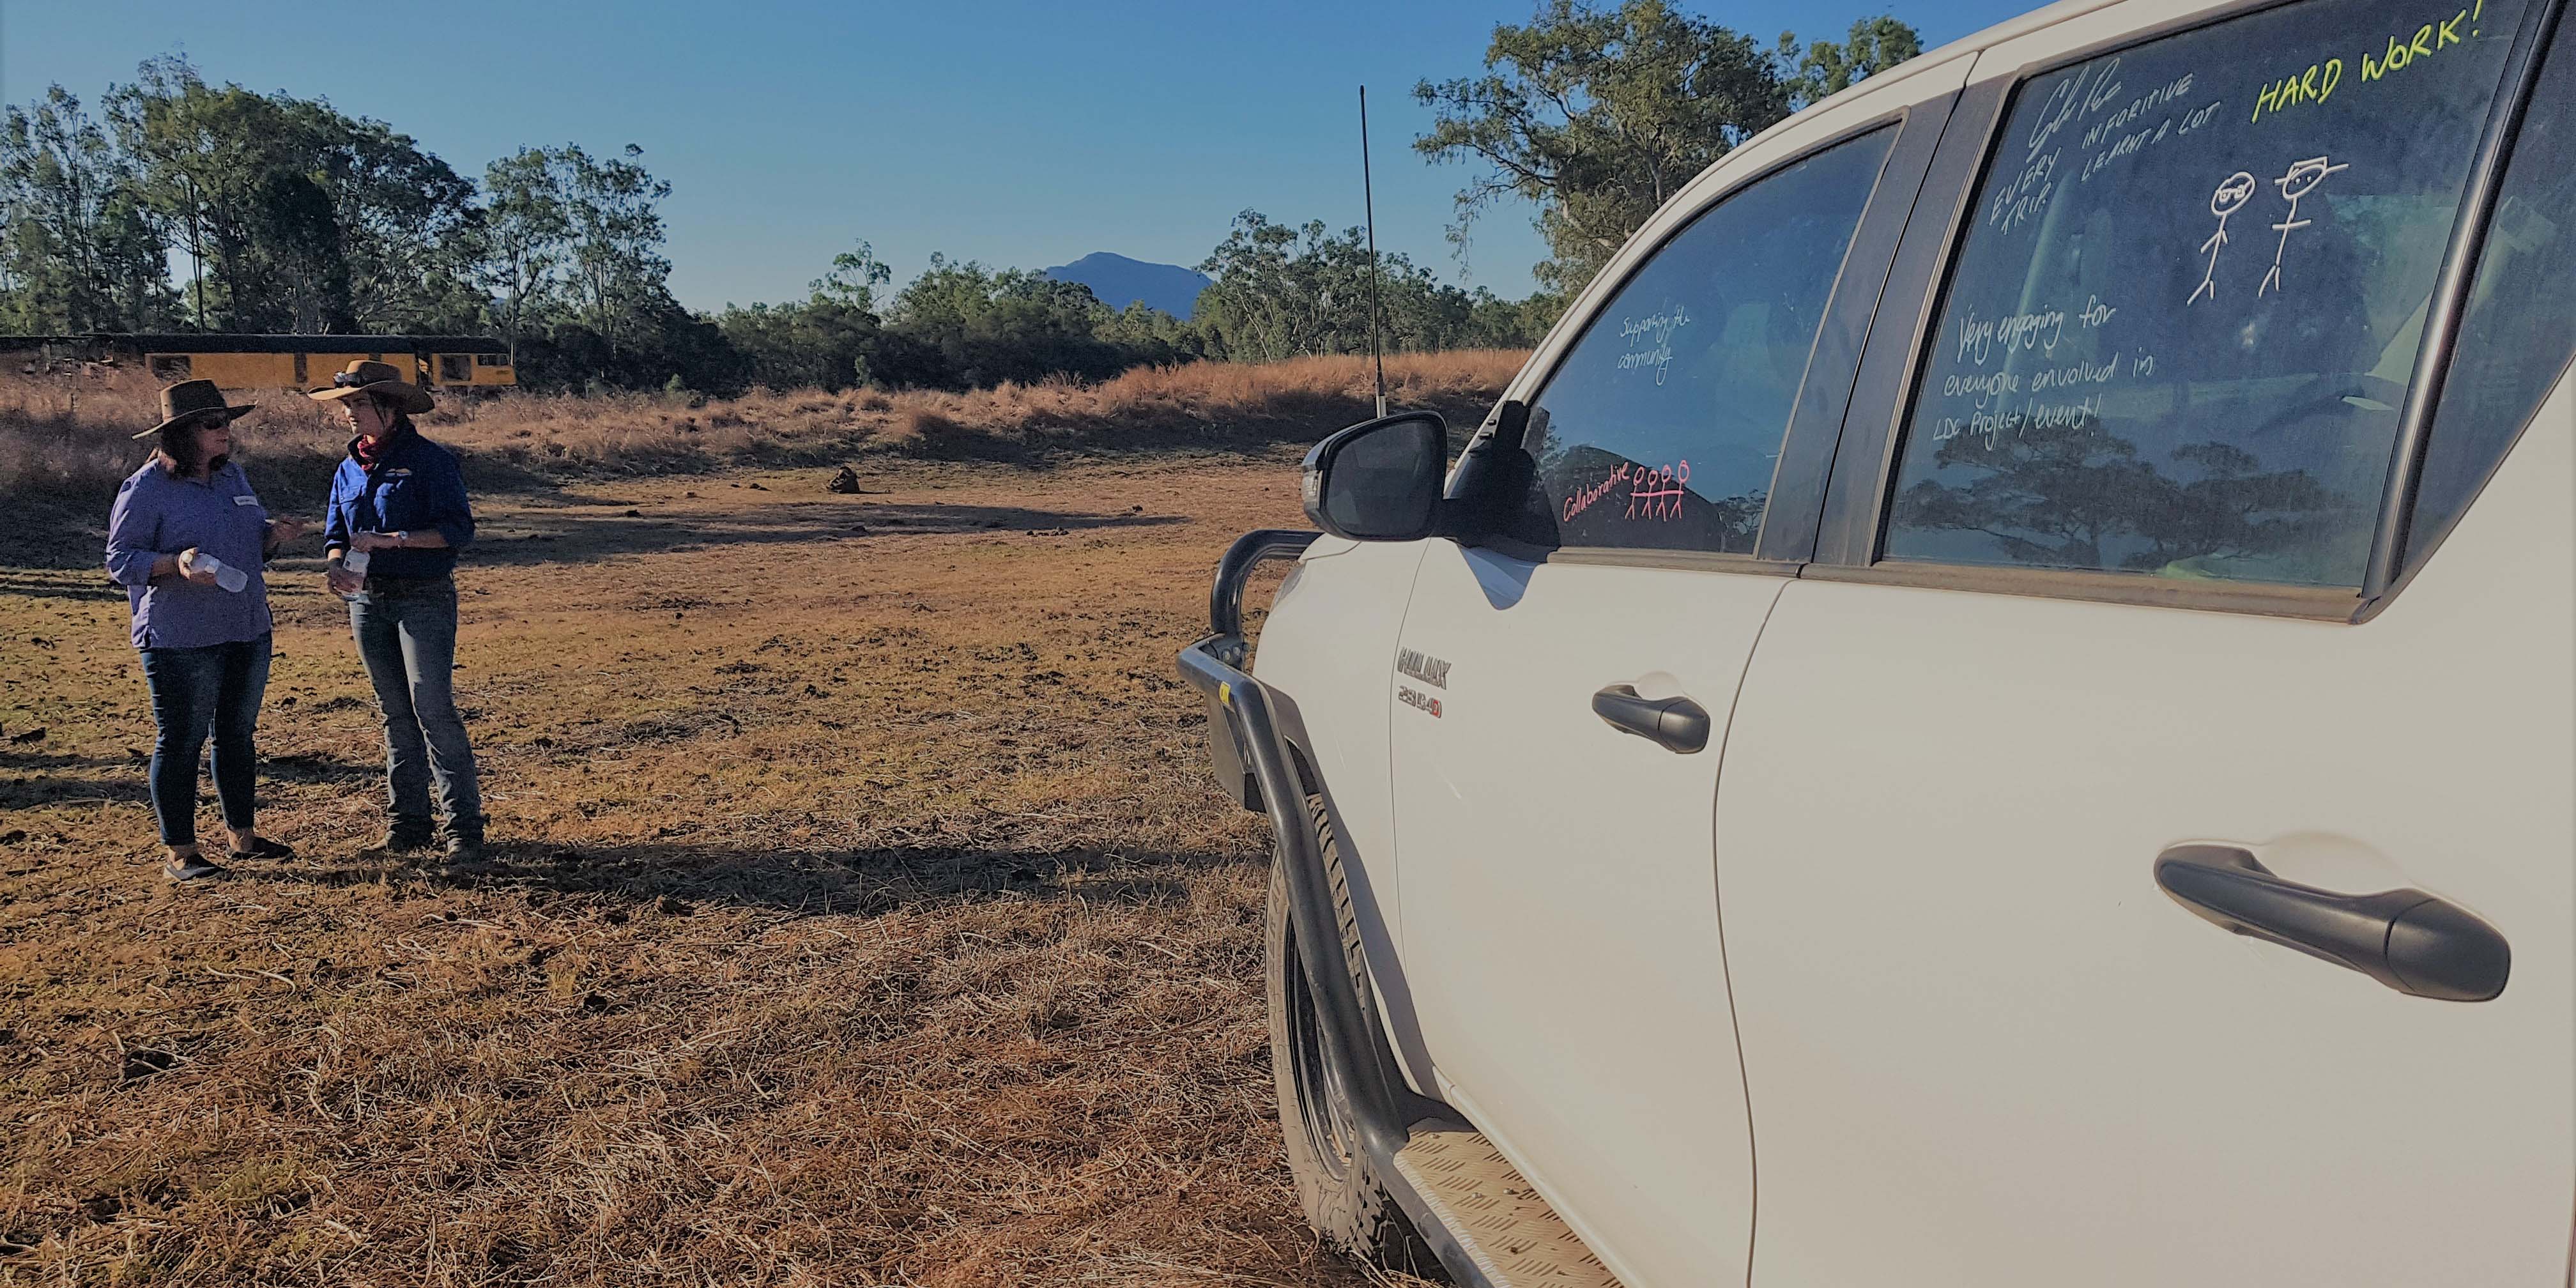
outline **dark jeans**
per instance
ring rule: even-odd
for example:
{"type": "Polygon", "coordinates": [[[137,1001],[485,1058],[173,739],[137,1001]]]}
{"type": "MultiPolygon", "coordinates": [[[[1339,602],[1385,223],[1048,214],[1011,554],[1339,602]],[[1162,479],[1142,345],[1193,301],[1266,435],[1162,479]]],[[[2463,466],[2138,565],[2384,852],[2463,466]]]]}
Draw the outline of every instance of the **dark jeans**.
{"type": "Polygon", "coordinates": [[[389,810],[396,827],[425,833],[430,825],[432,779],[451,835],[481,841],[485,822],[473,754],[452,691],[453,658],[458,618],[458,599],[452,578],[402,579],[371,576],[349,605],[353,633],[383,715],[388,760],[389,810]]]}
{"type": "Polygon", "coordinates": [[[254,734],[271,664],[271,636],[265,633],[254,640],[191,648],[149,648],[139,651],[158,728],[149,770],[151,798],[162,843],[175,848],[195,845],[198,763],[210,731],[213,736],[212,772],[226,825],[244,831],[254,827],[256,762],[254,734]]]}

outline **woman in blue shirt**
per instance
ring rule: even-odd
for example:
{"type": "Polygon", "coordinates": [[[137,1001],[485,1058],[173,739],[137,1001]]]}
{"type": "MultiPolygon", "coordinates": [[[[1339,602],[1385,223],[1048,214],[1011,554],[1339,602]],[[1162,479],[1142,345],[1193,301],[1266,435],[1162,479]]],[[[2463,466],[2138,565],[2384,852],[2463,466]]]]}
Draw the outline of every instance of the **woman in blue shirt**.
{"type": "Polygon", "coordinates": [[[157,732],[150,767],[150,794],[171,880],[188,881],[222,874],[224,869],[201,854],[195,831],[198,759],[211,730],[214,742],[212,770],[234,858],[284,858],[293,850],[255,832],[255,727],[270,667],[272,625],[264,586],[263,563],[280,545],[303,536],[307,527],[294,519],[270,519],[231,454],[231,422],[255,408],[229,405],[212,380],[191,380],[161,390],[162,423],[133,437],[158,437],[154,455],[121,485],[111,513],[105,561],[110,576],[129,590],[132,635],[149,685],[157,732]]]}
{"type": "Polygon", "coordinates": [[[451,691],[459,603],[452,577],[458,550],[472,540],[475,523],[456,459],[448,450],[420,435],[409,418],[434,406],[432,396],[387,363],[358,361],[335,376],[333,385],[308,395],[335,406],[355,435],[334,479],[325,531],[328,587],[349,600],[353,633],[383,713],[388,761],[388,829],[379,851],[394,854],[430,849],[432,780],[447,826],[445,871],[462,872],[481,869],[485,824],[473,752],[451,691]]]}

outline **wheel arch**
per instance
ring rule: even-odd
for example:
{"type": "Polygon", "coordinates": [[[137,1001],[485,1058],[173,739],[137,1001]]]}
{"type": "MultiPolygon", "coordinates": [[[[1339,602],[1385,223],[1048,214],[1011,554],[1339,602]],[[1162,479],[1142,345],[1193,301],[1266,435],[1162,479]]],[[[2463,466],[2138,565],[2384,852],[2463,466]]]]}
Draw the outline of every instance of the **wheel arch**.
{"type": "Polygon", "coordinates": [[[1327,824],[1333,828],[1343,869],[1339,877],[1348,889],[1360,934],[1363,965],[1369,985],[1360,1000],[1370,1027],[1384,1045],[1381,1052],[1398,1076],[1397,1094],[1405,1099],[1408,1118],[1427,1116],[1458,1117],[1457,1112],[1437,1100],[1432,1058],[1425,1045],[1398,938],[1399,927],[1387,912],[1389,901],[1381,897],[1380,883],[1395,881],[1395,863],[1372,861],[1393,856],[1373,856],[1345,822],[1329,781],[1317,766],[1318,756],[1308,729],[1297,716],[1293,697],[1278,693],[1282,730],[1299,787],[1308,795],[1322,798],[1327,824]]]}

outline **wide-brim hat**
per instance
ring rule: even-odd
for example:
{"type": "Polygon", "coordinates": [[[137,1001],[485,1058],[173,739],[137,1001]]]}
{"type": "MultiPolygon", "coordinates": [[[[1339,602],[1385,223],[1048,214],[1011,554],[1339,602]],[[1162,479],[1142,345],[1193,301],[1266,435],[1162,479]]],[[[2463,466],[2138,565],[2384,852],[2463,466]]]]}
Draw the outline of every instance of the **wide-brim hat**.
{"type": "Polygon", "coordinates": [[[159,392],[160,406],[164,418],[159,424],[130,436],[137,440],[158,434],[183,421],[220,415],[226,423],[258,409],[251,405],[230,405],[215,381],[205,379],[195,379],[166,386],[159,392]]]}
{"type": "Polygon", "coordinates": [[[423,413],[434,407],[434,399],[428,391],[403,378],[399,369],[390,364],[378,361],[361,360],[352,362],[335,376],[331,385],[308,391],[308,397],[318,401],[337,401],[361,394],[375,396],[403,414],[423,413]]]}

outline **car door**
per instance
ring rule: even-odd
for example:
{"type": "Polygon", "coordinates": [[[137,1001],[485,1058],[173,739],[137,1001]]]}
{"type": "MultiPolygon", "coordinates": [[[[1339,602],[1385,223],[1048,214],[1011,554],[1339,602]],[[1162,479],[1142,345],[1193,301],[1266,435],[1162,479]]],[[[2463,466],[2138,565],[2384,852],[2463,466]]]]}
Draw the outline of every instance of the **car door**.
{"type": "Polygon", "coordinates": [[[2576,267],[2569,51],[2549,62],[2494,204],[2476,196],[2538,15],[2509,0],[2466,11],[2383,0],[2300,0],[2182,24],[2125,3],[2004,44],[1983,59],[1953,129],[1986,162],[1973,188],[1922,204],[1951,263],[1889,297],[1937,295],[1929,311],[1882,313],[1844,440],[1819,559],[1775,604],[1736,706],[1716,824],[1726,943],[1761,1166],[1754,1285],[2564,1284],[2576,1183],[2576,683],[2576,529],[2563,286],[2576,267]],[[2277,939],[2228,934],[2214,919],[2297,906],[2350,920],[2270,920],[2277,939]],[[2435,1000],[2447,964],[2492,1000],[2435,1000]],[[1994,129],[1959,130],[1976,101],[2000,104],[1994,129]]]}
{"type": "Polygon", "coordinates": [[[1390,674],[1404,955],[1438,1089],[1511,1157],[1630,1285],[1697,1283],[1745,1260],[1753,1177],[1715,907],[1710,828],[1723,723],[1754,640],[1793,562],[1764,557],[1765,543],[1811,542],[1823,461],[1781,460],[1794,419],[1837,426],[1861,332],[1962,64],[1927,64],[1897,93],[1812,117],[1749,149],[1642,233],[1516,390],[1535,476],[1506,535],[1475,547],[1438,539],[1425,551],[1390,674]]]}

